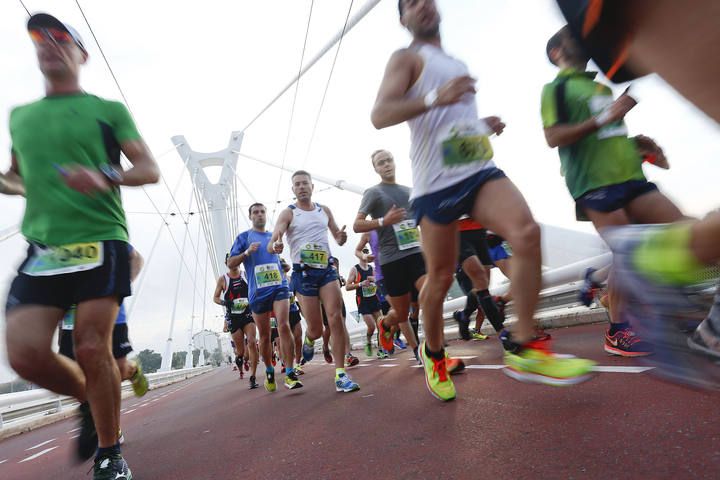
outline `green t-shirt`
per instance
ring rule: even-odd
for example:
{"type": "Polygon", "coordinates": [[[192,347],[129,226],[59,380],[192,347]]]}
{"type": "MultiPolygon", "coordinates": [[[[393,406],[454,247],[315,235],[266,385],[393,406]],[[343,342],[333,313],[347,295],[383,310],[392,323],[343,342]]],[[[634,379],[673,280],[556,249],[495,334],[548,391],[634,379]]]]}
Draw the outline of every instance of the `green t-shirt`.
{"type": "Polygon", "coordinates": [[[26,191],[26,208],[21,230],[28,240],[51,246],[110,240],[128,241],[127,227],[119,188],[93,195],[84,195],[66,186],[56,167],[75,165],[97,168],[105,164],[120,165],[120,143],[141,138],[127,109],[119,102],[105,100],[93,95],[80,93],[44,98],[29,104],[14,108],[10,115],[10,131],[12,147],[26,191]]]}
{"type": "MultiPolygon", "coordinates": [[[[587,192],[601,187],[623,183],[632,180],[645,180],[641,165],[642,161],[635,142],[627,137],[627,126],[621,121],[607,125],[570,146],[559,148],[562,172],[568,188],[573,198],[577,199],[587,192]]],[[[612,91],[606,86],[594,81],[596,72],[582,72],[572,69],[563,69],[554,81],[545,85],[542,92],[541,111],[543,125],[546,129],[559,123],[577,124],[587,120],[596,115],[613,102],[612,91]],[[557,89],[564,82],[564,109],[567,120],[559,118],[557,89]]]]}

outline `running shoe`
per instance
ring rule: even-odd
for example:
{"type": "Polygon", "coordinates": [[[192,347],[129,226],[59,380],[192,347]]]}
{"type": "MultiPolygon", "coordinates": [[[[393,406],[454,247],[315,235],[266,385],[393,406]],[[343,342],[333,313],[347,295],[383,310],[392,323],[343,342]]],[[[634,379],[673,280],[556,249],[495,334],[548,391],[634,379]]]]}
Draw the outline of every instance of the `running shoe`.
{"type": "Polygon", "coordinates": [[[126,462],[120,453],[114,454],[101,456],[95,459],[93,470],[93,480],[132,480],[133,476],[126,462]]]}
{"type": "Polygon", "coordinates": [[[483,334],[478,330],[477,329],[473,329],[472,333],[471,331],[471,336],[472,340],[481,341],[479,340],[484,340],[488,338],[488,336],[483,334]]]}
{"type": "Polygon", "coordinates": [[[287,374],[284,380],[284,384],[286,388],[290,390],[295,389],[302,388],[303,384],[299,381],[295,372],[294,371],[288,374],[287,374]]]}
{"type": "Polygon", "coordinates": [[[394,350],[393,335],[390,329],[386,329],[381,318],[377,321],[378,336],[381,347],[387,352],[391,352],[394,350]]]}
{"type": "Polygon", "coordinates": [[[350,367],[358,365],[360,361],[359,360],[358,358],[349,353],[346,356],[346,367],[350,367]]]}
{"type": "Polygon", "coordinates": [[[462,359],[452,358],[446,353],[446,366],[447,370],[450,375],[454,375],[459,373],[465,370],[465,364],[462,359]]]}
{"type": "Polygon", "coordinates": [[[710,270],[697,262],[689,249],[690,227],[686,224],[665,225],[634,225],[604,230],[603,237],[613,253],[613,267],[618,286],[624,293],[626,302],[625,309],[634,320],[633,327],[640,335],[654,346],[654,355],[642,358],[643,363],[655,367],[648,373],[668,380],[694,387],[720,389],[720,365],[717,360],[692,346],[691,326],[705,319],[708,310],[702,295],[704,281],[712,281],[713,276],[710,270]]]}
{"type": "Polygon", "coordinates": [[[98,438],[89,404],[88,402],[84,402],[79,405],[80,421],[81,430],[77,440],[77,455],[81,461],[85,461],[92,457],[95,454],[98,447],[98,438]]]}
{"type": "Polygon", "coordinates": [[[237,371],[238,369],[239,368],[235,365],[233,365],[233,371],[237,371]]]}
{"type": "Polygon", "coordinates": [[[448,401],[453,400],[456,396],[456,390],[447,370],[447,360],[445,355],[439,360],[431,357],[426,354],[425,341],[419,346],[420,357],[424,368],[425,378],[425,382],[428,389],[433,396],[443,401],[448,401]]]}
{"type": "Polygon", "coordinates": [[[591,268],[587,268],[584,275],[583,284],[578,294],[578,299],[581,303],[587,307],[590,307],[594,299],[597,292],[601,287],[600,284],[592,280],[592,276],[596,269],[589,267],[591,268]]]}
{"type": "MultiPolygon", "coordinates": [[[[705,355],[712,357],[720,361],[720,336],[714,329],[710,321],[711,320],[704,320],[695,331],[688,339],[688,344],[690,348],[705,355]]],[[[714,315],[712,311],[710,315],[714,315]]]]}
{"type": "Polygon", "coordinates": [[[366,356],[369,357],[373,356],[372,355],[372,347],[371,343],[366,343],[364,351],[366,356]]]}
{"type": "Polygon", "coordinates": [[[130,379],[134,393],[138,397],[142,397],[148,392],[149,388],[149,383],[147,378],[143,372],[142,368],[140,363],[136,363],[136,371],[130,379]]]}
{"type": "Polygon", "coordinates": [[[333,362],[333,358],[331,352],[327,349],[323,348],[323,352],[324,360],[327,362],[325,363],[332,364],[333,362]]]}
{"type": "Polygon", "coordinates": [[[592,375],[592,368],[596,362],[579,358],[556,355],[551,351],[549,338],[536,339],[523,345],[513,344],[513,348],[505,350],[504,355],[506,368],[502,371],[510,377],[523,382],[532,383],[537,383],[555,386],[562,386],[580,383],[590,379],[592,375]]]}
{"type": "Polygon", "coordinates": [[[264,383],[265,389],[269,392],[274,392],[276,389],[275,375],[273,370],[273,372],[266,372],[266,379],[264,383]]]}
{"type": "Polygon", "coordinates": [[[122,445],[123,444],[125,443],[125,438],[123,433],[121,429],[119,429],[118,432],[118,444],[122,445]]]}
{"type": "Polygon", "coordinates": [[[631,328],[626,328],[618,331],[611,336],[608,329],[605,334],[604,349],[605,352],[613,355],[617,355],[625,357],[639,357],[653,354],[654,348],[650,343],[641,339],[631,328]]]}
{"type": "Polygon", "coordinates": [[[398,337],[399,338],[395,338],[394,343],[393,341],[394,346],[401,350],[403,350],[407,349],[407,345],[406,344],[402,339],[398,337]]]}
{"type": "Polygon", "coordinates": [[[302,348],[302,352],[303,362],[307,362],[311,361],[314,355],[314,341],[310,340],[306,335],[302,348]]]}
{"type": "Polygon", "coordinates": [[[248,359],[245,359],[243,363],[245,371],[249,371],[250,367],[248,359]]]}
{"type": "Polygon", "coordinates": [[[471,339],[471,336],[469,330],[470,320],[465,315],[463,311],[458,310],[458,311],[453,312],[453,318],[457,321],[459,330],[459,335],[461,339],[467,341],[471,339]]]}
{"type": "Polygon", "coordinates": [[[249,380],[249,389],[255,389],[259,387],[259,386],[256,381],[256,377],[255,376],[251,376],[249,380]]]}
{"type": "Polygon", "coordinates": [[[337,392],[349,393],[360,389],[359,385],[352,380],[347,374],[341,374],[338,376],[336,376],[335,384],[337,392]]]}
{"type": "Polygon", "coordinates": [[[305,373],[301,365],[296,365],[294,368],[296,375],[304,375],[305,373]]]}
{"type": "Polygon", "coordinates": [[[389,356],[381,349],[378,349],[378,350],[376,354],[378,359],[385,359],[389,356]]]}

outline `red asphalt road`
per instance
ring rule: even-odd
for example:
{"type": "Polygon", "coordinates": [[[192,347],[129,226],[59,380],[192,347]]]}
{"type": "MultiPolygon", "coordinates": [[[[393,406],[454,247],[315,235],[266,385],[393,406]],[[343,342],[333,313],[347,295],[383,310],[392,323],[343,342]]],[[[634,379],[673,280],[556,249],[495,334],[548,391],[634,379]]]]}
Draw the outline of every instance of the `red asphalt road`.
{"type": "MultiPolygon", "coordinates": [[[[499,370],[469,369],[454,378],[459,394],[455,402],[443,403],[430,396],[425,387],[421,369],[413,368],[407,352],[385,361],[364,361],[365,366],[351,369],[362,390],[351,394],[335,393],[332,367],[315,361],[305,369],[303,389],[290,392],[284,389],[269,395],[263,388],[251,392],[229,367],[123,402],[122,426],[127,442],[122,449],[136,479],[335,479],[339,478],[408,479],[546,479],[720,478],[720,394],[690,390],[635,373],[602,373],[583,385],[561,388],[522,384],[508,378],[499,370]]],[[[76,420],[70,419],[0,442],[0,479],[85,479],[91,464],[76,465],[72,460],[76,420]],[[19,464],[24,459],[52,447],[46,454],[19,464]]],[[[604,326],[594,325],[552,331],[557,351],[589,357],[606,366],[632,366],[634,361],[605,355],[601,347],[604,326]]],[[[483,342],[450,342],[453,355],[473,355],[466,364],[500,364],[501,346],[494,337],[483,342]]]]}

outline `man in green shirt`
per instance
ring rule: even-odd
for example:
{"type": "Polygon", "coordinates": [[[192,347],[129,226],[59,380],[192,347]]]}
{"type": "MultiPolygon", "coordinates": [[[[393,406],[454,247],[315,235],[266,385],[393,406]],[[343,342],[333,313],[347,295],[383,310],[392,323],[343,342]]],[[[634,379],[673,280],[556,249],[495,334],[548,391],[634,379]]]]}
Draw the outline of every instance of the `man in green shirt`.
{"type": "Polygon", "coordinates": [[[79,70],[89,57],[81,38],[73,28],[46,14],[36,14],[29,19],[27,27],[36,50],[40,70],[45,80],[46,97],[11,110],[10,129],[12,145],[11,166],[0,182],[1,193],[25,194],[27,202],[21,229],[29,243],[28,254],[11,286],[6,305],[8,357],[11,365],[23,378],[57,393],[74,396],[81,401],[82,428],[78,444],[78,453],[84,460],[96,452],[94,478],[133,478],[118,445],[120,390],[119,372],[110,348],[112,330],[122,299],[131,294],[127,228],[119,186],[137,186],[157,182],[159,175],[157,164],[139,134],[127,110],[122,104],[87,94],[79,86],[79,70]],[[54,332],[65,311],[77,303],[74,338],[76,362],[53,353],[51,347],[54,332]],[[120,152],[125,154],[133,167],[126,171],[120,167],[120,152]]]}
{"type": "MultiPolygon", "coordinates": [[[[635,223],[667,223],[683,219],[683,213],[651,183],[647,181],[642,170],[642,164],[645,159],[667,169],[667,163],[661,150],[652,139],[644,136],[628,138],[624,117],[638,103],[626,92],[614,101],[610,88],[594,80],[596,73],[585,71],[588,58],[565,26],[548,41],[547,54],[550,61],[561,69],[556,79],[543,87],[541,106],[543,125],[547,142],[550,147],[559,147],[561,170],[570,193],[575,201],[578,220],[590,220],[599,232],[604,228],[635,223]]],[[[611,325],[605,336],[604,350],[608,353],[630,357],[649,355],[653,352],[652,345],[642,340],[632,331],[622,298],[611,276],[608,280],[611,325]]]]}

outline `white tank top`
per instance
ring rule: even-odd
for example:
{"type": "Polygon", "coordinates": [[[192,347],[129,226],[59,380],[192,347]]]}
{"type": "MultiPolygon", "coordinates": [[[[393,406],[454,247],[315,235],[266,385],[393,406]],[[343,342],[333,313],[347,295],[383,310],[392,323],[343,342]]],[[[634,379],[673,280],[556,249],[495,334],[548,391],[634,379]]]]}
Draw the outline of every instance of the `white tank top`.
{"type": "Polygon", "coordinates": [[[301,263],[314,268],[326,268],[329,262],[330,252],[328,237],[328,229],[329,219],[323,208],[318,204],[314,203],[311,211],[302,210],[295,205],[288,206],[294,215],[286,233],[287,241],[290,247],[292,262],[297,264],[301,263]]]}
{"type": "MultiPolygon", "coordinates": [[[[449,136],[451,127],[469,123],[475,126],[478,118],[475,95],[468,94],[459,102],[448,106],[434,107],[426,112],[408,121],[411,132],[411,148],[410,155],[412,163],[413,180],[412,199],[438,191],[458,183],[481,170],[494,167],[493,161],[482,161],[446,166],[443,157],[443,141],[449,136]]],[[[467,66],[462,62],[446,54],[442,49],[430,44],[424,44],[416,50],[423,60],[424,64],[422,72],[416,82],[406,94],[407,99],[423,98],[432,90],[440,87],[453,78],[469,74],[467,66]]],[[[481,121],[478,128],[486,132],[487,126],[481,121]]]]}

